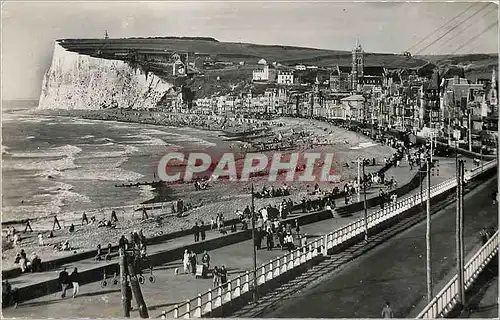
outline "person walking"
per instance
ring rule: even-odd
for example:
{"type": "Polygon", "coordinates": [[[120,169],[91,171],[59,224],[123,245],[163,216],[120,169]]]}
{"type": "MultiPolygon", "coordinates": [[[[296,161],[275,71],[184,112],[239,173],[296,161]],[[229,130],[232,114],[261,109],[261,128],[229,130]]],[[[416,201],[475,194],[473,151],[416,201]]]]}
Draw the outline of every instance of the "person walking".
{"type": "Polygon", "coordinates": [[[79,291],[79,275],[76,266],[70,276],[70,279],[72,283],[73,288],[73,292],[72,297],[75,298],[79,291]]]}
{"type": "Polygon", "coordinates": [[[190,256],[191,272],[194,276],[196,273],[197,259],[196,254],[192,251],[191,250],[190,256]]]}
{"type": "Polygon", "coordinates": [[[184,253],[183,260],[184,273],[190,273],[190,255],[188,250],[186,249],[184,253]]]}
{"type": "Polygon", "coordinates": [[[199,241],[200,233],[200,229],[197,222],[196,222],[192,229],[194,236],[194,241],[197,242],[199,241]]]}
{"type": "Polygon", "coordinates": [[[227,289],[228,288],[227,275],[227,271],[224,265],[220,268],[219,273],[220,271],[220,282],[223,287],[223,289],[227,289]]]}
{"type": "Polygon", "coordinates": [[[67,272],[67,268],[65,266],[63,270],[59,273],[59,277],[58,279],[61,285],[62,289],[61,298],[65,298],[66,296],[66,292],[68,288],[70,282],[70,278],[67,272]]]}
{"type": "Polygon", "coordinates": [[[86,213],[84,212],[83,211],[81,224],[83,227],[84,221],[87,226],[89,223],[89,221],[86,213]]]}
{"type": "Polygon", "coordinates": [[[204,223],[202,220],[200,227],[201,242],[202,240],[203,242],[206,238],[206,232],[204,223]]]}
{"type": "Polygon", "coordinates": [[[215,266],[213,272],[213,287],[216,288],[220,285],[220,274],[219,270],[217,266],[215,266]]]}
{"type": "Polygon", "coordinates": [[[389,302],[386,302],[386,304],[383,309],[381,313],[381,317],[384,318],[393,318],[394,316],[393,311],[390,306],[389,302]]]}

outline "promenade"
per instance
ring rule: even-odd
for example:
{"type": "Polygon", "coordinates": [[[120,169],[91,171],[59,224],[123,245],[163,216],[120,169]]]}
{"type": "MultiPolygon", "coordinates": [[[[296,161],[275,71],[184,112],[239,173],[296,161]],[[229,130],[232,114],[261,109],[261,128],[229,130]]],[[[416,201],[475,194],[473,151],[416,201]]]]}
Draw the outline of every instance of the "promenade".
{"type": "MultiPolygon", "coordinates": [[[[4,311],[4,315],[10,317],[43,317],[45,312],[49,317],[121,317],[121,296],[118,285],[101,288],[99,281],[89,284],[80,287],[81,295],[74,300],[70,299],[61,300],[58,294],[52,294],[20,304],[18,309],[9,308],[4,311]]],[[[174,274],[176,268],[182,271],[182,263],[180,255],[179,259],[155,268],[154,273],[157,281],[153,284],[148,282],[141,286],[151,317],[160,314],[162,310],[169,310],[176,304],[206,291],[212,286],[212,279],[195,279],[192,275],[174,274]]],[[[244,241],[239,243],[226,246],[210,251],[212,267],[224,265],[228,271],[228,277],[232,278],[252,268],[252,241],[244,241]]],[[[301,233],[307,233],[308,238],[313,238],[342,227],[361,217],[364,213],[360,211],[350,217],[330,219],[302,226],[301,233]]],[[[439,158],[440,162],[440,169],[439,176],[432,177],[430,184],[434,185],[455,176],[455,160],[439,158]]],[[[170,248],[179,247],[193,243],[193,236],[187,236],[170,240],[160,244],[150,246],[149,253],[159,252],[170,248]]],[[[410,171],[405,160],[400,167],[392,168],[390,175],[394,175],[400,181],[400,185],[404,183],[404,175],[408,181],[416,171],[410,171]]],[[[271,251],[263,250],[258,251],[257,260],[258,266],[285,253],[278,249],[271,251]]],[[[34,280],[35,275],[30,274],[12,279],[11,283],[16,287],[27,285],[34,280]]],[[[97,265],[90,259],[66,266],[70,268],[76,266],[81,271],[97,265]]],[[[36,274],[37,281],[57,276],[57,271],[36,274]]],[[[207,239],[220,237],[220,233],[208,232],[207,239]]],[[[372,191],[367,198],[375,196],[379,193],[372,191]]],[[[410,193],[413,194],[420,192],[420,187],[410,193]]],[[[467,167],[472,168],[472,161],[468,161],[467,167]]],[[[294,214],[290,219],[296,218],[299,214],[294,214]]],[[[379,208],[373,208],[369,211],[375,211],[379,208]]],[[[202,259],[199,251],[198,260],[202,259]]],[[[138,316],[133,311],[132,316],[138,316]]]]}

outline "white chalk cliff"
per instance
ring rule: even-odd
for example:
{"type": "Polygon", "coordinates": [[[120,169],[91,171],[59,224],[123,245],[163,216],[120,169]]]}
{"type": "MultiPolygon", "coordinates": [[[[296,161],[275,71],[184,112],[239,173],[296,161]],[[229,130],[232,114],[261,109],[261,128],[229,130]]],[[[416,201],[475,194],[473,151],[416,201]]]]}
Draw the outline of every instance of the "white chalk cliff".
{"type": "Polygon", "coordinates": [[[101,109],[105,107],[113,107],[140,109],[156,107],[157,103],[172,86],[152,73],[145,73],[141,70],[132,68],[125,62],[118,60],[111,60],[96,58],[67,51],[56,42],[53,55],[52,65],[45,75],[39,101],[39,108],[46,109],[101,109]]]}

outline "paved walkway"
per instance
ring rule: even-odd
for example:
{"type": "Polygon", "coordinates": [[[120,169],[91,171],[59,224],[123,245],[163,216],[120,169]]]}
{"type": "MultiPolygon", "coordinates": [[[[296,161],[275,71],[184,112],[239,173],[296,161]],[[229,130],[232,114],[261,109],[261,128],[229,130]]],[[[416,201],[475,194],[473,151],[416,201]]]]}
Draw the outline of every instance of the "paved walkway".
{"type": "MultiPolygon", "coordinates": [[[[18,309],[9,308],[4,310],[4,316],[11,317],[50,317],[54,318],[79,317],[120,317],[122,312],[121,307],[121,296],[119,286],[113,286],[103,289],[98,282],[80,287],[81,295],[74,300],[69,298],[61,300],[58,294],[53,294],[20,304],[18,309]]],[[[158,315],[163,310],[170,310],[174,305],[207,291],[212,285],[212,279],[195,279],[192,275],[174,274],[175,267],[182,270],[181,257],[177,260],[155,268],[156,283],[152,284],[148,282],[142,285],[142,291],[149,309],[151,317],[158,315]]],[[[245,241],[239,243],[223,247],[210,252],[212,265],[217,266],[225,265],[229,274],[229,278],[233,278],[251,268],[252,264],[252,241],[245,241]]],[[[347,218],[335,218],[303,226],[300,231],[311,236],[319,236],[339,228],[363,216],[362,211],[347,218]]],[[[431,182],[435,185],[455,175],[454,159],[442,159],[440,176],[434,177],[431,182]],[[449,163],[452,167],[448,168],[449,163]]],[[[177,247],[192,241],[193,237],[189,236],[171,240],[156,246],[152,246],[149,251],[153,253],[156,247],[160,250],[165,250],[168,246],[177,247]]],[[[257,261],[258,266],[285,253],[278,249],[272,251],[262,250],[258,252],[257,261]]],[[[392,169],[409,171],[404,162],[402,167],[392,169]]],[[[421,192],[417,188],[411,194],[421,192]]],[[[212,233],[208,236],[215,237],[216,233],[212,233]]],[[[49,275],[54,276],[56,272],[52,271],[49,275]]],[[[137,312],[133,312],[131,316],[137,316],[137,312]]]]}

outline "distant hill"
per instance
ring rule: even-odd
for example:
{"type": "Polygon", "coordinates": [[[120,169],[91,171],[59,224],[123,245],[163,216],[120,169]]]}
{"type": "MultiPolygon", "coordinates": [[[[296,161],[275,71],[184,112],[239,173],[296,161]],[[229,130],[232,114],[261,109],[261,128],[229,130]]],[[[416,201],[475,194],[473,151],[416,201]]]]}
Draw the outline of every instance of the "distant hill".
{"type": "MultiPolygon", "coordinates": [[[[286,65],[306,64],[322,67],[331,67],[336,65],[345,66],[351,66],[351,52],[344,50],[332,50],[302,47],[278,45],[265,45],[248,43],[220,42],[214,38],[202,37],[156,37],[149,38],[95,39],[65,39],[57,40],[59,44],[68,50],[75,52],[105,59],[118,59],[127,60],[128,53],[140,51],[157,53],[170,52],[188,52],[192,58],[194,53],[210,57],[212,61],[222,61],[233,62],[233,65],[224,69],[204,70],[204,73],[187,82],[186,79],[173,77],[161,68],[153,68],[147,63],[138,62],[149,70],[178,87],[183,85],[188,86],[196,98],[232,92],[247,92],[254,86],[251,82],[253,69],[259,60],[263,58],[269,63],[276,62],[286,65]],[[238,62],[245,62],[241,66],[238,62]]],[[[418,56],[408,57],[401,54],[375,53],[365,52],[365,66],[383,66],[389,69],[410,68],[420,69],[419,73],[430,77],[435,69],[444,70],[457,67],[464,68],[466,77],[472,80],[479,78],[490,78],[492,68],[498,66],[498,54],[440,55],[418,56]]]]}
{"type": "MultiPolygon", "coordinates": [[[[94,55],[98,49],[105,55],[131,50],[162,51],[178,51],[207,54],[216,59],[231,61],[243,61],[250,64],[256,64],[259,59],[263,58],[270,62],[277,62],[285,64],[297,64],[301,63],[319,65],[317,66],[347,65],[351,65],[351,52],[343,50],[331,50],[281,45],[266,45],[246,43],[220,42],[213,38],[191,37],[180,38],[174,37],[158,37],[154,38],[134,38],[112,39],[65,39],[57,40],[63,47],[70,51],[86,54],[94,55]]],[[[408,67],[413,67],[426,64],[425,60],[418,58],[407,57],[397,54],[366,53],[366,65],[382,65],[389,68],[408,67]]]]}

